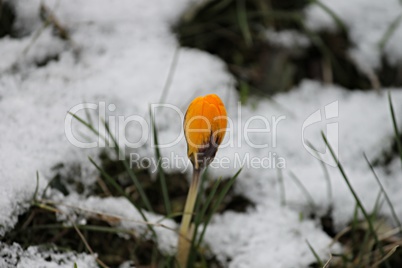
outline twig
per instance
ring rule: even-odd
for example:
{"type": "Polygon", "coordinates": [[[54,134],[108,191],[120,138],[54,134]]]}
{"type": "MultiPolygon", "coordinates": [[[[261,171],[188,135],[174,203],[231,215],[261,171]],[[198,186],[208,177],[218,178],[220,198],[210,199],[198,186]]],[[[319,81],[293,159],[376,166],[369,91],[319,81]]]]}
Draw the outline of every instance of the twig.
{"type": "Polygon", "coordinates": [[[109,268],[106,264],[101,261],[93,251],[89,244],[88,243],[86,239],[79,229],[78,229],[76,225],[72,220],[72,224],[74,228],[80,237],[84,244],[87,249],[96,260],[98,264],[104,268],[109,268]]]}
{"type": "Polygon", "coordinates": [[[330,257],[327,261],[323,267],[324,268],[330,267],[329,266],[330,262],[331,262],[333,257],[331,253],[330,256],[330,257]]]}

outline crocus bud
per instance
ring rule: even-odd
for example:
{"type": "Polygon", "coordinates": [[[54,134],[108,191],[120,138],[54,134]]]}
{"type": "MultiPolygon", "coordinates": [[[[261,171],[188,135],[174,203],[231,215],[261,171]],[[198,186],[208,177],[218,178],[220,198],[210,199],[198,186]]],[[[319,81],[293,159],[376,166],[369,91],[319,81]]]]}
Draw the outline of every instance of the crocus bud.
{"type": "Polygon", "coordinates": [[[195,98],[190,104],[187,110],[184,121],[184,130],[188,148],[188,156],[196,169],[204,168],[212,162],[216,154],[217,150],[225,135],[227,123],[227,116],[225,106],[219,97],[215,94],[210,94],[205,96],[195,98]]]}

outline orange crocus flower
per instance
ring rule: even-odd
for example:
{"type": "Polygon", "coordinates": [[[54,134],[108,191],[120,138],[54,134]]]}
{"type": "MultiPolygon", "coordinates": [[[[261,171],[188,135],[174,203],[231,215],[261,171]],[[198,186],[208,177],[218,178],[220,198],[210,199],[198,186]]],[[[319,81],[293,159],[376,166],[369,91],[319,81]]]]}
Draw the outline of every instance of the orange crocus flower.
{"type": "Polygon", "coordinates": [[[194,166],[193,175],[184,209],[182,220],[179,232],[178,247],[176,258],[178,267],[182,268],[186,268],[192,238],[194,229],[191,225],[191,220],[200,182],[200,174],[203,168],[212,162],[216,154],[217,150],[223,139],[226,131],[227,121],[226,110],[220,98],[215,94],[211,94],[203,97],[198,97],[191,102],[186,113],[183,125],[188,148],[188,156],[194,166]]]}
{"type": "Polygon", "coordinates": [[[184,119],[184,130],[188,148],[188,156],[196,169],[202,168],[208,165],[214,158],[218,148],[222,141],[226,132],[227,120],[227,116],[225,106],[219,97],[215,94],[210,94],[205,96],[194,99],[189,106],[184,119]]]}

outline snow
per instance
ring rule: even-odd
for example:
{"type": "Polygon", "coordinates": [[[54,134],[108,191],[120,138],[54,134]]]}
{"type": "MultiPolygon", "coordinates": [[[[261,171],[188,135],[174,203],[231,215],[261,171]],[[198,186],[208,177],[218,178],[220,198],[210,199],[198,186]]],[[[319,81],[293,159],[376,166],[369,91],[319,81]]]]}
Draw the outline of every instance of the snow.
{"type": "MultiPolygon", "coordinates": [[[[302,141],[303,123],[318,110],[325,119],[325,108],[332,104],[326,111],[339,112],[335,117],[305,127],[305,138],[322,152],[326,150],[319,132],[327,129],[327,123],[338,125],[339,157],[353,186],[368,210],[372,209],[379,188],[361,153],[366,153],[371,161],[382,156],[382,152],[391,146],[393,131],[385,88],[380,92],[349,91],[339,87],[306,80],[288,93],[276,95],[272,101],[265,99],[250,99],[250,105],[239,107],[233,79],[228,73],[223,62],[214,56],[194,49],[180,48],[170,28],[192,1],[162,1],[152,2],[126,0],[117,2],[107,0],[69,1],[44,1],[54,12],[60,23],[68,28],[72,42],[63,42],[53,35],[50,28],[46,28],[34,42],[33,37],[41,23],[38,16],[40,1],[17,0],[17,25],[25,35],[19,39],[1,38],[0,51],[6,52],[0,63],[0,92],[0,134],[0,193],[0,235],[2,236],[16,224],[18,216],[29,207],[36,187],[36,171],[40,171],[39,192],[43,190],[49,180],[54,174],[52,167],[63,162],[67,169],[73,165],[79,166],[79,180],[88,185],[94,183],[97,173],[86,157],[97,159],[100,148],[81,149],[74,146],[65,134],[65,121],[68,110],[84,102],[97,106],[91,111],[92,119],[96,120],[104,102],[105,113],[100,113],[100,117],[138,115],[148,120],[149,104],[159,103],[174,53],[178,49],[178,60],[171,86],[164,102],[176,106],[184,112],[190,100],[196,96],[211,93],[217,93],[225,103],[232,121],[224,142],[210,171],[213,177],[230,177],[236,173],[245,158],[271,161],[271,166],[263,168],[260,163],[245,165],[236,185],[236,191],[252,200],[257,205],[243,213],[228,212],[214,217],[206,235],[206,245],[219,260],[231,267],[305,267],[316,261],[304,240],[308,240],[322,258],[328,258],[330,237],[321,230],[318,217],[325,215],[331,206],[336,229],[341,229],[351,220],[355,203],[337,167],[328,166],[332,188],[333,200],[329,200],[327,184],[319,161],[305,149],[302,141]],[[312,209],[305,195],[290,177],[290,172],[295,173],[314,200],[316,218],[307,218],[312,209]],[[284,180],[286,205],[282,206],[277,164],[282,158],[286,167],[282,172],[284,180]],[[243,134],[246,126],[261,129],[267,127],[261,118],[266,118],[270,127],[269,132],[243,134]],[[39,68],[34,65],[54,56],[58,58],[39,68]],[[255,148],[251,143],[258,145],[268,144],[267,148],[255,148]],[[261,116],[256,120],[246,122],[254,115],[261,116]],[[223,163],[229,158],[229,166],[223,163]]],[[[352,54],[364,60],[362,64],[375,68],[379,67],[380,56],[376,45],[389,24],[401,12],[398,2],[389,0],[384,3],[354,0],[350,1],[325,1],[347,24],[356,47],[352,54]],[[365,13],[356,12],[358,7],[364,7],[365,13]]],[[[91,214],[87,210],[111,214],[121,219],[116,226],[142,233],[147,231],[138,212],[123,198],[103,198],[72,193],[68,196],[52,195],[53,201],[62,203],[57,207],[64,212],[59,219],[68,222],[72,218],[81,220],[91,214]]],[[[48,252],[44,253],[34,246],[24,250],[17,244],[3,245],[1,253],[10,255],[10,262],[21,257],[20,267],[54,267],[63,254],[48,252]],[[51,255],[55,263],[45,263],[46,254],[51,255]]],[[[156,120],[161,145],[173,142],[182,132],[182,122],[177,111],[164,107],[156,110],[156,120]]],[[[395,158],[387,170],[377,169],[398,214],[402,219],[400,162],[395,158]]],[[[306,11],[308,26],[315,30],[334,26],[332,19],[318,7],[312,6],[306,11]]],[[[161,150],[163,156],[168,157],[172,154],[186,160],[182,166],[167,168],[168,172],[179,171],[189,173],[185,142],[182,138],[177,144],[161,150]]],[[[159,247],[163,252],[174,253],[176,233],[166,228],[157,227],[159,247]]],[[[142,130],[138,124],[123,125],[116,119],[120,144],[127,143],[122,134],[127,133],[132,143],[141,139],[142,130]]],[[[84,126],[74,121],[71,133],[81,141],[96,141],[84,126]]],[[[398,58],[402,50],[396,46],[402,32],[398,29],[386,47],[386,54],[398,58]]],[[[67,258],[77,262],[78,267],[95,267],[92,256],[72,254],[67,258]]],[[[295,40],[291,33],[269,33],[267,38],[280,37],[280,44],[287,44],[290,40],[304,46],[303,36],[295,40]]],[[[145,146],[134,150],[143,157],[155,157],[150,137],[147,133],[145,146]]],[[[390,88],[397,115],[402,114],[402,91],[390,88]]],[[[147,213],[149,220],[155,222],[161,219],[160,215],[147,213]]],[[[163,224],[173,229],[177,227],[173,221],[164,219],[163,224]]],[[[384,207],[381,214],[391,219],[389,209],[384,207]]],[[[85,112],[81,110],[77,114],[85,119],[85,112]]],[[[324,159],[331,164],[331,158],[327,155],[324,159]]],[[[133,152],[127,147],[126,154],[133,152]]],[[[337,140],[330,139],[334,146],[337,140]]],[[[339,250],[338,244],[332,250],[339,250]]]]}
{"type": "MultiPolygon", "coordinates": [[[[299,215],[295,212],[279,206],[258,206],[256,210],[250,213],[240,214],[229,212],[221,216],[216,217],[214,225],[210,226],[206,239],[212,246],[212,251],[218,254],[218,259],[223,263],[227,263],[227,260],[232,260],[229,267],[276,267],[280,268],[285,267],[307,267],[312,262],[311,253],[306,245],[308,241],[314,249],[319,249],[318,255],[328,258],[329,254],[328,246],[331,242],[329,237],[323,236],[317,225],[310,221],[300,220],[299,215]],[[252,226],[252,228],[245,228],[239,233],[239,226],[252,226]]],[[[331,252],[339,250],[336,246],[331,252]]]]}
{"type": "Polygon", "coordinates": [[[71,252],[65,253],[61,253],[54,250],[45,249],[34,246],[28,247],[25,251],[21,246],[16,243],[9,245],[0,242],[0,266],[4,268],[70,268],[74,266],[74,262],[80,268],[94,268],[98,267],[94,257],[84,254],[76,254],[71,252]]]}

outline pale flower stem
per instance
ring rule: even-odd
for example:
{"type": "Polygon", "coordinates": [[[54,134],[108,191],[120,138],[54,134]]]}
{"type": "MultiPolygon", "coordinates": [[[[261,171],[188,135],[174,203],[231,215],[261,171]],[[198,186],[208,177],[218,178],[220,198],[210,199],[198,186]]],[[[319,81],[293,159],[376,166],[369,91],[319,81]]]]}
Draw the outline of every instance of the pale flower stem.
{"type": "Polygon", "coordinates": [[[191,231],[190,224],[194,208],[200,182],[200,176],[201,170],[194,168],[192,182],[191,182],[184,210],[181,224],[179,232],[178,246],[176,259],[180,268],[185,268],[187,264],[191,242],[193,235],[191,231]]]}

